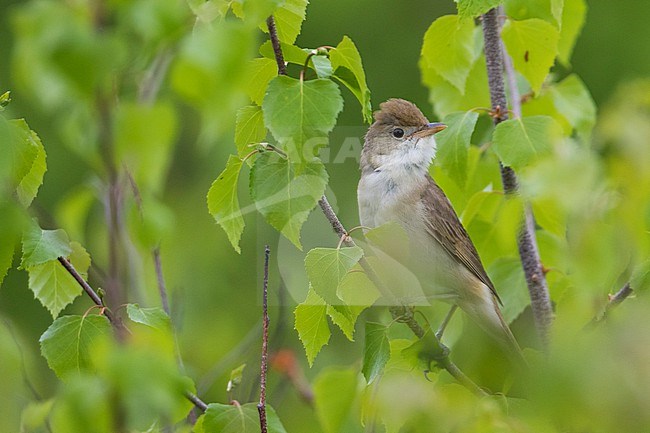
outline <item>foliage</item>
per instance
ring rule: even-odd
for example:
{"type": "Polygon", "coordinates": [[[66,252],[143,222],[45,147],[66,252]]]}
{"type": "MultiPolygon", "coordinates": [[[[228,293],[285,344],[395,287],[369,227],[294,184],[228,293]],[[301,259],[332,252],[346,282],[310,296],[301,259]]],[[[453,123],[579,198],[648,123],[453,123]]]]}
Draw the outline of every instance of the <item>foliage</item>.
{"type": "Polygon", "coordinates": [[[422,339],[408,333],[403,317],[388,318],[384,285],[395,291],[410,290],[413,281],[378,255],[398,257],[409,248],[401,231],[390,224],[366,232],[354,245],[329,233],[330,227],[312,212],[325,194],[342,185],[325,157],[342,122],[344,101],[353,103],[357,123],[372,123],[371,91],[361,57],[367,48],[342,35],[338,44],[303,48],[298,43],[307,13],[308,0],[147,0],[104,2],[58,2],[49,0],[21,2],[10,13],[12,92],[0,95],[0,278],[3,300],[0,352],[6,372],[7,417],[0,421],[0,430],[34,432],[194,431],[199,432],[258,431],[257,384],[255,362],[244,359],[250,345],[239,331],[258,316],[254,294],[254,237],[273,239],[265,223],[278,233],[278,261],[271,285],[301,286],[278,295],[283,308],[287,293],[296,296],[292,332],[286,332],[284,308],[276,310],[280,324],[271,337],[268,431],[387,432],[645,431],[650,426],[645,391],[648,383],[646,328],[650,212],[649,81],[628,83],[599,114],[586,83],[568,66],[587,13],[585,0],[454,0],[459,12],[435,18],[423,35],[418,64],[433,107],[449,128],[437,135],[438,150],[431,174],[453,202],[504,302],[503,313],[525,350],[531,371],[518,373],[475,325],[453,318],[443,338],[455,363],[491,395],[477,397],[448,374],[448,351],[433,334],[445,310],[437,303],[413,316],[425,327],[422,339]],[[535,213],[538,243],[556,309],[553,344],[546,357],[539,352],[516,240],[527,204],[535,213]],[[515,68],[513,80],[521,97],[522,115],[493,126],[481,25],[475,17],[503,5],[502,43],[515,68]],[[520,179],[519,196],[505,196],[499,175],[499,163],[515,169],[520,179]],[[614,312],[607,296],[630,280],[637,297],[614,312]],[[281,346],[302,343],[311,372],[304,374],[299,359],[275,356],[281,346]],[[266,21],[272,14],[288,74],[280,74],[266,21]],[[201,415],[187,397],[196,394],[215,399],[201,415]],[[311,407],[283,396],[289,384],[311,407]],[[224,236],[205,223],[207,212],[223,230],[224,236]],[[224,262],[222,276],[208,273],[214,262],[224,262]],[[174,283],[166,287],[161,256],[174,283]],[[98,293],[92,307],[85,281],[98,293]],[[237,314],[237,302],[245,303],[251,313],[237,314]],[[225,386],[230,364],[239,365],[225,386]]]}

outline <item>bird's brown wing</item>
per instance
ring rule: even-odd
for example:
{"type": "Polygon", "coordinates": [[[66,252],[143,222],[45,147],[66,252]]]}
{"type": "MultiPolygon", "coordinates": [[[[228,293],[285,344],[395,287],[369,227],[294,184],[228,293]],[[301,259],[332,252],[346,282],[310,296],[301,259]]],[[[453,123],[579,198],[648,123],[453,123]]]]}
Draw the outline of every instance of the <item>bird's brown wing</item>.
{"type": "Polygon", "coordinates": [[[469,270],[482,282],[487,285],[500,303],[502,303],[495,289],[482,264],[477,251],[448,199],[442,190],[431,177],[427,175],[428,182],[421,194],[422,200],[426,205],[427,218],[426,223],[427,232],[455,259],[464,265],[469,270]]]}

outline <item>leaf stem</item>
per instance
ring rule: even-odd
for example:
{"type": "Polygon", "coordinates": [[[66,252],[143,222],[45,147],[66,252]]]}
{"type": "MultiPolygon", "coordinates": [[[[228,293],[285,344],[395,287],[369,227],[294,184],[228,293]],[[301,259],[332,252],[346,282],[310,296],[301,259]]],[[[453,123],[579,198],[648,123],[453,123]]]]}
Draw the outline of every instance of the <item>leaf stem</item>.
{"type": "MultiPolygon", "coordinates": [[[[539,254],[535,232],[535,222],[532,209],[528,203],[524,211],[524,222],[518,234],[518,248],[528,287],[536,329],[543,347],[548,347],[550,329],[553,319],[553,312],[548,288],[539,254]]],[[[504,81],[504,64],[508,67],[508,62],[504,62],[503,46],[500,35],[500,27],[497,7],[482,15],[482,24],[488,81],[493,112],[500,114],[493,117],[495,126],[508,119],[507,104],[504,81]]],[[[518,180],[514,171],[500,163],[502,181],[506,194],[516,194],[518,189],[518,180]]],[[[522,109],[513,107],[514,114],[520,114],[522,109]]],[[[506,68],[506,72],[514,76],[514,70],[506,68]]]]}

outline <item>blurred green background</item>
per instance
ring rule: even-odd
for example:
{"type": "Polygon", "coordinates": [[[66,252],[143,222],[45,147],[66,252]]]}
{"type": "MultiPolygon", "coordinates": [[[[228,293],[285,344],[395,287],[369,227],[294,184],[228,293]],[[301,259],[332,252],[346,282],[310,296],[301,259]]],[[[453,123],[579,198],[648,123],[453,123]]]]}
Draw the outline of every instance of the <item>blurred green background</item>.
{"type": "MultiPolygon", "coordinates": [[[[241,255],[234,252],[225,235],[208,213],[204,195],[233,150],[234,123],[223,125],[224,132],[207,144],[199,145],[200,125],[197,112],[180,102],[178,136],[167,181],[161,199],[173,212],[173,229],[162,241],[163,267],[179,332],[179,342],[189,376],[195,379],[205,400],[226,402],[226,386],[231,369],[246,361],[249,365],[245,384],[237,397],[243,401],[255,398],[259,333],[262,246],[269,242],[274,257],[271,277],[272,327],[283,326],[271,345],[292,348],[309,378],[325,365],[354,363],[361,355],[361,345],[348,343],[337,330],[328,350],[321,354],[314,369],[308,371],[302,350],[293,327],[293,302],[290,298],[285,309],[279,296],[283,278],[300,280],[300,276],[280,274],[277,268],[299,263],[300,259],[255,213],[247,215],[241,255]]],[[[428,92],[421,83],[418,62],[423,34],[436,17],[456,11],[453,1],[427,0],[314,0],[307,10],[307,18],[296,44],[305,47],[337,44],[345,34],[351,37],[361,53],[374,106],[391,97],[401,97],[417,103],[430,118],[434,117],[428,102],[428,92]]],[[[650,77],[650,1],[622,0],[617,2],[589,1],[586,24],[575,48],[571,67],[584,80],[599,107],[606,106],[619,86],[637,77],[650,77]]],[[[16,11],[30,1],[3,1],[0,6],[0,91],[12,90],[11,115],[25,118],[42,139],[48,154],[48,171],[34,206],[34,213],[47,228],[55,228],[57,208],[78,185],[92,183],[95,175],[92,167],[67,147],[53,122],[61,113],[48,112],[33,95],[21,88],[11,61],[15,42],[13,19],[16,11]]],[[[26,274],[13,269],[0,289],[0,315],[23,344],[31,378],[42,395],[51,394],[57,383],[38,354],[38,338],[51,322],[51,317],[27,289],[26,274]]],[[[352,158],[341,164],[329,166],[331,195],[346,227],[358,225],[356,203],[357,164],[352,158]]],[[[283,402],[276,407],[288,428],[314,418],[314,414],[285,383],[270,395],[271,402],[283,402]]],[[[96,206],[85,226],[85,239],[81,239],[101,268],[105,257],[102,212],[96,206]]],[[[349,92],[343,91],[346,103],[333,136],[362,136],[365,131],[356,101],[349,92]]],[[[306,247],[337,245],[322,215],[314,213],[306,225],[306,247]]],[[[148,286],[140,291],[138,302],[158,306],[150,256],[143,256],[140,265],[146,270],[148,286]]],[[[86,298],[79,298],[67,311],[83,312],[91,305],[86,298]]],[[[1,340],[7,352],[17,353],[9,339],[1,340]]],[[[0,377],[9,365],[0,361],[0,377]]],[[[279,375],[272,375],[271,381],[279,383],[279,375]]],[[[242,196],[242,207],[251,203],[242,196]]],[[[333,140],[333,151],[341,143],[333,140]]],[[[240,191],[247,190],[243,178],[240,191]]],[[[260,31],[259,43],[265,38],[260,31]]]]}

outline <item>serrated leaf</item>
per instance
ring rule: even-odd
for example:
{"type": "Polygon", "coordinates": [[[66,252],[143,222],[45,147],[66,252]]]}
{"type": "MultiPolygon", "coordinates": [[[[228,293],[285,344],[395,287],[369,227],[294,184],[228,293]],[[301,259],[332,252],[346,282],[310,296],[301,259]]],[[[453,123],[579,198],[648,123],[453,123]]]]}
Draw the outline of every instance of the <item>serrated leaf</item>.
{"type": "Polygon", "coordinates": [[[279,41],[290,44],[293,44],[300,33],[302,24],[305,18],[308,0],[286,0],[274,13],[273,15],[275,19],[279,41]]]}
{"type": "Polygon", "coordinates": [[[242,107],[237,112],[235,131],[235,143],[237,147],[239,157],[243,158],[254,149],[249,145],[263,142],[266,137],[266,129],[264,125],[262,109],[256,105],[242,107]]]}
{"type": "Polygon", "coordinates": [[[524,20],[534,18],[542,19],[560,29],[561,25],[562,11],[562,4],[563,0],[504,0],[504,9],[507,16],[515,20],[524,20]]]}
{"type": "Polygon", "coordinates": [[[372,108],[370,98],[370,91],[367,85],[365,73],[362,63],[361,57],[357,48],[353,41],[345,35],[342,40],[334,49],[330,50],[330,58],[335,77],[341,81],[355,96],[361,105],[363,118],[366,123],[372,123],[372,108]]]}
{"type": "Polygon", "coordinates": [[[316,160],[299,165],[290,163],[287,159],[282,158],[273,152],[264,152],[257,157],[250,173],[250,191],[257,208],[269,224],[279,231],[300,249],[302,248],[300,241],[300,229],[324,192],[328,177],[324,167],[320,161],[316,160]]]}
{"type": "Polygon", "coordinates": [[[169,317],[162,308],[158,307],[143,308],[136,304],[127,304],[126,312],[131,321],[145,325],[154,329],[166,332],[171,329],[171,322],[169,317]]]}
{"type": "Polygon", "coordinates": [[[333,305],[341,304],[341,300],[337,295],[337,290],[344,277],[347,273],[359,260],[363,255],[363,250],[357,246],[352,247],[336,248],[315,248],[309,251],[305,258],[305,268],[311,285],[316,293],[325,300],[328,304],[333,305]]]}
{"type": "Polygon", "coordinates": [[[409,257],[411,248],[409,244],[409,239],[407,234],[403,227],[398,222],[392,221],[369,230],[364,233],[367,240],[384,252],[397,260],[404,260],[409,257]]]}
{"type": "Polygon", "coordinates": [[[549,116],[532,116],[531,117],[512,119],[502,122],[496,127],[493,136],[493,146],[494,150],[504,164],[517,170],[533,162],[540,156],[549,153],[554,143],[561,134],[561,127],[549,116]]]}
{"type": "Polygon", "coordinates": [[[503,306],[501,310],[506,323],[510,324],[519,316],[530,303],[530,298],[528,292],[525,278],[519,258],[509,258],[506,257],[498,259],[488,267],[487,272],[496,287],[503,302],[503,306]]]}
{"type": "Polygon", "coordinates": [[[88,274],[88,270],[91,264],[91,259],[90,255],[84,247],[79,243],[75,241],[71,241],[70,246],[72,251],[68,257],[68,259],[74,267],[77,272],[86,280],[88,274]]]}
{"type": "Polygon", "coordinates": [[[436,140],[438,147],[436,161],[460,187],[464,187],[467,179],[468,150],[470,145],[470,141],[478,118],[478,113],[471,111],[465,112],[453,113],[445,117],[443,121],[448,127],[436,135],[436,140]]]}
{"type": "Polygon", "coordinates": [[[429,100],[433,105],[436,113],[441,118],[453,112],[462,111],[466,111],[476,107],[486,107],[490,106],[490,99],[484,54],[480,54],[470,70],[465,89],[464,94],[438,74],[428,63],[424,58],[420,59],[419,64],[424,84],[430,91],[429,96],[429,100]]]}
{"type": "Polygon", "coordinates": [[[333,72],[333,68],[330,60],[328,57],[321,55],[315,55],[317,56],[312,56],[310,60],[318,78],[329,78],[333,72]]]}
{"type": "Polygon", "coordinates": [[[54,318],[58,316],[61,310],[69,304],[82,293],[82,289],[76,281],[68,272],[58,260],[52,260],[47,262],[32,266],[26,268],[29,274],[29,287],[41,304],[48,309],[54,318]]]}
{"type": "MultiPolygon", "coordinates": [[[[311,50],[301,48],[295,45],[282,42],[280,43],[285,62],[295,64],[302,66],[305,62],[308,54],[311,50]]],[[[277,64],[275,58],[275,53],[271,41],[269,40],[260,46],[259,53],[266,58],[272,60],[276,68],[277,73],[277,64]]]]}
{"type": "Polygon", "coordinates": [[[374,285],[359,265],[357,264],[344,276],[338,287],[337,291],[338,297],[342,300],[345,305],[360,308],[359,314],[364,309],[373,305],[380,296],[378,289],[374,285]]]}
{"type": "Polygon", "coordinates": [[[560,33],[560,38],[558,44],[558,58],[564,65],[569,65],[571,56],[577,39],[583,27],[586,18],[587,6],[585,0],[564,0],[564,5],[562,11],[562,27],[560,33]]]}
{"type": "Polygon", "coordinates": [[[34,222],[25,232],[23,236],[23,253],[21,267],[25,268],[41,264],[62,257],[67,257],[71,252],[70,242],[66,233],[62,229],[54,230],[43,230],[34,222]]]}
{"type": "Polygon", "coordinates": [[[596,105],[589,91],[584,84],[576,74],[572,74],[560,82],[550,88],[555,107],[569,122],[584,142],[588,142],[593,128],[596,122],[596,105]]]}
{"type": "Polygon", "coordinates": [[[226,167],[219,176],[213,183],[207,195],[207,201],[209,212],[226,233],[234,249],[240,254],[239,241],[245,225],[243,217],[239,206],[237,186],[240,172],[242,167],[243,161],[238,157],[231,155],[228,160],[226,167]]]}
{"type": "Polygon", "coordinates": [[[321,298],[310,288],[305,301],[298,305],[294,311],[295,319],[295,328],[297,332],[305,350],[309,365],[311,367],[316,356],[324,345],[328,343],[331,334],[327,320],[327,307],[324,300],[321,298]]]}
{"type": "Polygon", "coordinates": [[[327,368],[320,372],[313,384],[315,409],[321,426],[325,433],[340,433],[342,428],[348,417],[356,394],[358,382],[358,371],[354,369],[343,369],[327,368]]]}
{"type": "Polygon", "coordinates": [[[278,75],[277,63],[273,59],[264,57],[252,59],[247,63],[245,73],[247,77],[246,91],[252,102],[258,105],[261,105],[265,96],[269,82],[278,75]]]}
{"type": "Polygon", "coordinates": [[[363,361],[362,372],[368,384],[372,383],[376,377],[381,374],[390,357],[390,345],[387,334],[388,329],[385,325],[371,322],[367,322],[365,330],[364,356],[363,361]]]}
{"type": "Polygon", "coordinates": [[[39,339],[41,351],[51,369],[56,373],[58,377],[63,378],[70,374],[92,370],[92,352],[94,348],[103,344],[106,339],[111,337],[112,332],[110,323],[106,317],[98,315],[92,315],[82,316],[75,315],[57,318],[39,339]]]}
{"type": "Polygon", "coordinates": [[[339,327],[349,341],[354,341],[354,334],[356,322],[359,315],[366,307],[360,306],[336,305],[327,305],[327,313],[333,323],[339,327]]]}
{"type": "Polygon", "coordinates": [[[38,155],[40,141],[35,143],[32,132],[23,120],[7,120],[2,116],[0,116],[0,183],[9,185],[13,188],[17,187],[30,172],[38,155]]]}
{"type": "Polygon", "coordinates": [[[534,18],[521,21],[508,20],[502,30],[502,38],[509,54],[512,58],[516,70],[520,72],[528,81],[533,91],[538,93],[558,53],[559,32],[552,24],[540,19],[534,18]]]}
{"type": "Polygon", "coordinates": [[[125,166],[134,179],[139,189],[146,191],[159,192],[164,185],[169,164],[171,160],[177,125],[177,117],[173,105],[169,103],[159,102],[152,104],[145,104],[129,102],[119,104],[115,114],[114,139],[114,146],[115,162],[117,166],[125,166]]]}
{"type": "Polygon", "coordinates": [[[23,119],[11,121],[17,128],[21,129],[24,137],[31,142],[31,147],[36,147],[36,155],[29,170],[20,181],[16,189],[17,195],[20,202],[24,207],[28,207],[36,196],[39,188],[43,181],[43,177],[47,169],[45,148],[37,134],[31,129],[23,119]]]}
{"type": "Polygon", "coordinates": [[[278,76],[270,82],[262,106],[265,124],[277,140],[282,143],[290,158],[296,161],[312,159],[316,153],[316,145],[323,145],[323,140],[336,124],[336,119],[343,106],[343,101],[338,88],[330,79],[319,79],[307,81],[295,79],[285,76],[278,76]],[[306,149],[304,147],[308,139],[317,139],[318,143],[306,149]]]}
{"type": "Polygon", "coordinates": [[[0,221],[2,221],[2,227],[0,230],[0,287],[5,277],[12,265],[16,248],[20,241],[21,234],[24,223],[24,216],[19,210],[18,206],[11,203],[2,203],[0,206],[0,221]]]}
{"type": "Polygon", "coordinates": [[[465,18],[474,18],[487,12],[491,9],[501,4],[504,0],[454,0],[457,4],[458,13],[460,17],[465,18]]]}
{"type": "Polygon", "coordinates": [[[421,55],[428,67],[432,68],[439,75],[454,86],[461,94],[465,93],[466,82],[475,59],[474,36],[474,25],[472,20],[461,19],[458,15],[448,15],[437,18],[425,32],[421,55]]]}
{"type": "MultiPolygon", "coordinates": [[[[193,431],[196,433],[257,433],[260,431],[260,422],[259,415],[256,403],[248,403],[241,405],[227,405],[216,403],[211,403],[208,407],[204,414],[198,419],[193,431]]],[[[286,433],[285,429],[273,408],[267,404],[266,408],[267,420],[268,433],[286,433]]]]}

